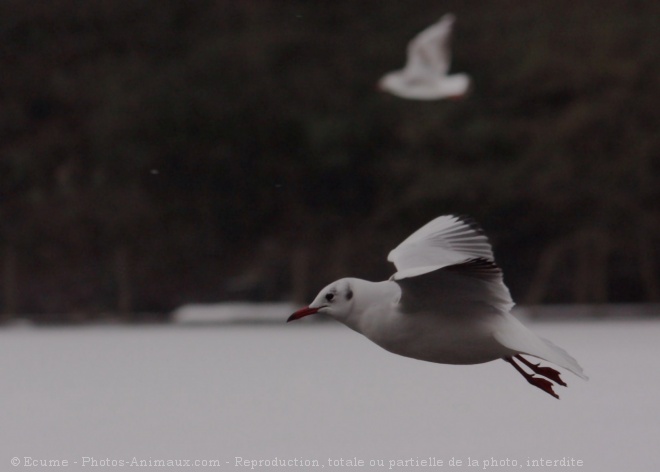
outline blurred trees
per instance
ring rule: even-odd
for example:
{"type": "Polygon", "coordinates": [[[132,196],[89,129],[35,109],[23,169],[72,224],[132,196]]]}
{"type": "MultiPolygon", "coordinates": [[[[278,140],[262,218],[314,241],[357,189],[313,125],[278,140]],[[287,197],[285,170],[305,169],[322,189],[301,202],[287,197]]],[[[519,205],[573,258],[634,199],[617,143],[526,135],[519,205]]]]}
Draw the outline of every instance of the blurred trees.
{"type": "Polygon", "coordinates": [[[646,1],[524,2],[357,2],[162,0],[155,1],[63,0],[37,5],[15,0],[0,3],[0,259],[0,305],[5,313],[41,313],[44,321],[97,318],[120,312],[130,319],[141,319],[137,313],[163,313],[183,302],[239,298],[267,299],[311,296],[324,284],[343,274],[380,279],[392,272],[384,256],[411,231],[439,213],[470,213],[487,229],[516,300],[534,302],[578,301],[583,302],[659,300],[660,228],[659,100],[660,32],[655,24],[660,5],[646,1]],[[470,72],[475,81],[472,95],[461,102],[413,103],[377,93],[373,86],[381,74],[403,65],[405,44],[417,32],[449,10],[457,14],[453,70],[470,72]]]}

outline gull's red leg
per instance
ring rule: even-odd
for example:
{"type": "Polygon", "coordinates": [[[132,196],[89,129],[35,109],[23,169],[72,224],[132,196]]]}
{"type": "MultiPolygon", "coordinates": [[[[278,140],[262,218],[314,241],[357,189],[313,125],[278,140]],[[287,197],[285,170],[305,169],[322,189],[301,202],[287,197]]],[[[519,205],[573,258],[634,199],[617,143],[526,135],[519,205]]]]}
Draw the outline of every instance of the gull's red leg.
{"type": "Polygon", "coordinates": [[[550,367],[540,367],[540,363],[538,364],[534,364],[525,359],[520,355],[514,356],[529,368],[535,373],[539,375],[543,376],[553,381],[562,386],[567,386],[567,384],[562,380],[560,376],[560,372],[550,367]]]}
{"type": "Polygon", "coordinates": [[[526,372],[516,363],[512,357],[507,357],[502,358],[509,363],[531,384],[551,395],[559,400],[559,396],[553,391],[553,384],[549,381],[545,379],[534,376],[526,372]]]}

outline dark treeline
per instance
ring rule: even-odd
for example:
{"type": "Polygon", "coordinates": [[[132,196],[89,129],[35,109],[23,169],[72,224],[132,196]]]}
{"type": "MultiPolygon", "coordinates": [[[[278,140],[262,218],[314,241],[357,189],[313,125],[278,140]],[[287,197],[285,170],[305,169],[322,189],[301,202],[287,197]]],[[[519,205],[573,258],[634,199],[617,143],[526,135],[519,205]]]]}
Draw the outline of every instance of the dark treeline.
{"type": "Polygon", "coordinates": [[[0,308],[6,315],[23,314],[45,322],[80,321],[121,313],[128,320],[168,311],[183,303],[238,299],[268,300],[309,298],[322,285],[345,274],[381,280],[393,271],[385,259],[389,250],[425,221],[444,213],[472,214],[487,230],[516,301],[529,303],[660,301],[660,222],[660,2],[650,1],[361,1],[62,0],[43,2],[0,1],[0,308]],[[457,15],[453,70],[471,73],[475,85],[467,100],[422,103],[402,100],[374,90],[379,76],[403,65],[405,45],[412,36],[450,10],[457,15]]]}

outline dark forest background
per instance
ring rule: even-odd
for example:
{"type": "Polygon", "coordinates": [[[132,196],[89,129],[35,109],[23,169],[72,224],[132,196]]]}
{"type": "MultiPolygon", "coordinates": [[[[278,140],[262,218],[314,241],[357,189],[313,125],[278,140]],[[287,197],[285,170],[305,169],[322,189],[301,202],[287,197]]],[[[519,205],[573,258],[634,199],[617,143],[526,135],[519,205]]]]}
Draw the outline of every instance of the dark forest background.
{"type": "Polygon", "coordinates": [[[19,314],[43,322],[81,321],[119,316],[126,320],[163,319],[181,303],[232,300],[309,300],[324,284],[345,275],[384,280],[394,271],[386,260],[387,252],[418,227],[442,213],[470,214],[486,229],[515,300],[521,303],[660,302],[660,2],[623,0],[442,1],[270,0],[61,0],[45,2],[1,0],[0,9],[0,309],[6,319],[19,314]],[[446,12],[456,13],[453,70],[472,74],[474,88],[465,101],[409,102],[375,91],[379,76],[403,65],[406,42],[446,12]]]}

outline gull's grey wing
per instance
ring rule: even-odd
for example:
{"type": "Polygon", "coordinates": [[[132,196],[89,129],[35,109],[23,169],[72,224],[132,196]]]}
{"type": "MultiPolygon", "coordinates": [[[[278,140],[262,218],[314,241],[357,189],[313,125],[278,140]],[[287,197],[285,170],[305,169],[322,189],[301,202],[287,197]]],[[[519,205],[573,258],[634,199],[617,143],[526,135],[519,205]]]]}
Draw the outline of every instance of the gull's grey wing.
{"type": "Polygon", "coordinates": [[[450,14],[446,14],[440,20],[416,35],[409,43],[407,49],[407,61],[403,72],[409,75],[428,74],[433,74],[437,76],[443,76],[447,74],[449,70],[451,59],[450,41],[455,19],[454,15],[450,14]]]}
{"type": "Polygon", "coordinates": [[[401,287],[400,307],[402,312],[412,314],[421,312],[434,313],[449,317],[466,317],[489,316],[501,313],[508,313],[514,305],[508,289],[504,283],[501,269],[491,260],[480,258],[474,258],[463,262],[447,266],[416,276],[407,276],[398,271],[391,279],[401,287]]]}
{"type": "Polygon", "coordinates": [[[472,219],[465,216],[445,215],[437,218],[428,223],[413,233],[388,254],[388,260],[394,264],[398,271],[394,278],[400,278],[410,277],[433,271],[449,265],[457,264],[470,259],[480,258],[489,261],[494,262],[491,245],[480,226],[472,219]]]}

